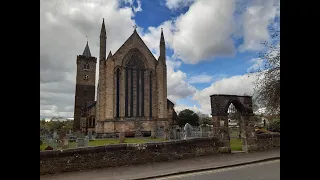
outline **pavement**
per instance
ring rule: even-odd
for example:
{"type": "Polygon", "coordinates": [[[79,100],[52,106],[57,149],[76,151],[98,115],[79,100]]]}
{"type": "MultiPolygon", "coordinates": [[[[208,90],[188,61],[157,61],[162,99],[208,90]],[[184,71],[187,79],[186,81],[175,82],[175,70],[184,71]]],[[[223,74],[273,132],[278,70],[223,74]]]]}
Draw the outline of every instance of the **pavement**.
{"type": "Polygon", "coordinates": [[[270,161],[257,163],[245,165],[233,167],[228,168],[205,171],[172,176],[161,178],[155,178],[158,180],[169,180],[173,179],[182,180],[207,180],[211,179],[224,180],[240,180],[238,179],[245,180],[280,180],[280,160],[272,160],[274,161],[270,161]]]}
{"type": "MultiPolygon", "coordinates": [[[[191,173],[195,174],[199,172],[203,172],[213,170],[225,169],[249,165],[253,163],[263,163],[264,161],[271,160],[280,159],[280,149],[273,149],[267,151],[251,153],[246,153],[238,152],[230,154],[220,154],[209,156],[205,156],[173,161],[163,162],[158,162],[150,164],[126,166],[122,167],[103,168],[103,169],[92,170],[77,172],[70,172],[58,174],[40,176],[40,180],[111,180],[117,180],[128,179],[132,180],[145,179],[159,179],[173,177],[185,174],[191,173]]],[[[248,173],[250,174],[252,170],[249,168],[247,168],[248,173]]],[[[199,177],[199,179],[203,178],[207,179],[212,176],[206,177],[199,177]]],[[[231,176],[228,180],[232,180],[231,176]]],[[[269,168],[270,169],[274,168],[274,166],[269,168]]],[[[245,169],[242,171],[246,171],[245,169]]],[[[243,179],[242,177],[239,179],[243,179]]]]}

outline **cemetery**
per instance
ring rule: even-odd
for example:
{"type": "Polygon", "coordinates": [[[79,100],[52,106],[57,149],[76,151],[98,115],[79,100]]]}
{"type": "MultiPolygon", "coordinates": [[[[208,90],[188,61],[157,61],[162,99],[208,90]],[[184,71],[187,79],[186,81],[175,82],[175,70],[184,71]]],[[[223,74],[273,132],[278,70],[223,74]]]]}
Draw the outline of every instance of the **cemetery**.
{"type": "Polygon", "coordinates": [[[271,132],[255,131],[255,124],[251,107],[251,97],[247,96],[240,97],[227,95],[216,95],[211,97],[213,124],[201,124],[196,126],[186,123],[182,126],[177,125],[173,125],[168,129],[161,125],[154,127],[152,131],[138,132],[140,133],[122,131],[111,135],[100,136],[89,131],[87,135],[79,133],[72,133],[71,130],[67,133],[65,131],[55,132],[51,135],[44,137],[40,137],[40,174],[49,174],[107,167],[114,167],[137,164],[142,164],[181,159],[185,158],[210,155],[228,153],[235,151],[251,152],[264,150],[276,147],[280,147],[280,133],[276,132],[271,132]],[[229,123],[227,109],[232,102],[240,113],[239,127],[229,127],[229,123]]]}

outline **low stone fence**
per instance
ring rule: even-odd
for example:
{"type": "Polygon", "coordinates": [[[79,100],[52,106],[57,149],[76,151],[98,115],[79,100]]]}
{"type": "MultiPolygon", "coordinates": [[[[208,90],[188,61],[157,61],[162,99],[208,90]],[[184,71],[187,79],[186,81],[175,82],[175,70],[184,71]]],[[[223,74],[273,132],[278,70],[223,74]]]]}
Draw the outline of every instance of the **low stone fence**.
{"type": "Polygon", "coordinates": [[[120,144],[100,146],[82,148],[61,150],[43,151],[40,152],[40,175],[72,171],[76,171],[88,169],[92,169],[106,167],[112,167],[136,164],[140,164],[151,163],[161,161],[167,161],[177,159],[221,153],[230,153],[230,149],[223,144],[219,139],[214,137],[215,138],[199,138],[164,142],[137,144],[120,144]]]}
{"type": "Polygon", "coordinates": [[[256,143],[256,147],[257,147],[256,151],[260,151],[268,149],[275,147],[280,147],[280,133],[273,133],[271,134],[265,133],[263,134],[257,134],[256,136],[257,138],[256,143]]]}

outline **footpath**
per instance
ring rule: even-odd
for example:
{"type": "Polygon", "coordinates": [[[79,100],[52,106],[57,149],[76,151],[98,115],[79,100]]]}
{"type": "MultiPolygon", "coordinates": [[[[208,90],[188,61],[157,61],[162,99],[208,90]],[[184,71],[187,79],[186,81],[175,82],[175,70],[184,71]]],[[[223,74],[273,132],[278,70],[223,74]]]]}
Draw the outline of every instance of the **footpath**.
{"type": "Polygon", "coordinates": [[[40,180],[123,180],[154,179],[170,175],[174,175],[184,173],[196,172],[200,171],[234,166],[253,163],[258,162],[275,159],[280,159],[280,149],[266,150],[268,151],[249,153],[244,153],[240,152],[228,154],[220,154],[209,156],[205,156],[173,161],[163,162],[158,162],[150,164],[136,165],[120,167],[105,168],[101,169],[84,171],[78,172],[69,172],[58,174],[50,175],[46,175],[40,176],[40,180]]]}

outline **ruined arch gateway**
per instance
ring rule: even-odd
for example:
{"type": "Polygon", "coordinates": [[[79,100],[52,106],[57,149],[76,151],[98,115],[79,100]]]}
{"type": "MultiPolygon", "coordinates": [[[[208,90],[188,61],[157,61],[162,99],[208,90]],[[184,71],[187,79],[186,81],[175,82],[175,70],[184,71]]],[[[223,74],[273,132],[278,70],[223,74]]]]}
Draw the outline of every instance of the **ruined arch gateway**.
{"type": "Polygon", "coordinates": [[[104,21],[103,21],[100,34],[100,48],[99,67],[97,91],[97,99],[95,102],[95,76],[96,58],[92,57],[89,48],[88,43],[82,55],[77,56],[77,75],[75,99],[74,122],[74,130],[86,131],[91,130],[99,134],[117,133],[123,131],[139,134],[143,131],[152,131],[160,127],[168,129],[170,125],[174,124],[173,117],[175,113],[173,103],[167,99],[167,74],[166,63],[165,42],[163,33],[161,30],[160,45],[160,55],[158,61],[145,44],[135,29],[132,34],[118,50],[113,55],[111,51],[106,57],[106,46],[107,36],[104,21]],[[95,117],[95,122],[94,126],[88,126],[88,117],[92,117],[93,114],[95,117]]]}
{"type": "Polygon", "coordinates": [[[240,119],[241,134],[242,142],[242,150],[246,152],[255,151],[257,148],[257,142],[256,144],[257,138],[255,137],[254,126],[255,122],[254,119],[254,115],[252,107],[252,96],[241,96],[233,95],[219,94],[215,94],[210,96],[211,104],[211,110],[212,114],[213,126],[215,129],[214,133],[221,138],[224,143],[224,146],[227,147],[227,151],[231,151],[230,144],[230,139],[228,123],[228,108],[230,105],[232,103],[240,114],[241,114],[240,119]]]}

